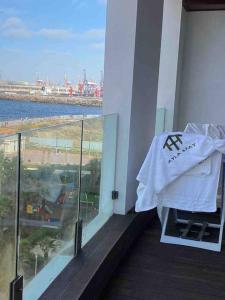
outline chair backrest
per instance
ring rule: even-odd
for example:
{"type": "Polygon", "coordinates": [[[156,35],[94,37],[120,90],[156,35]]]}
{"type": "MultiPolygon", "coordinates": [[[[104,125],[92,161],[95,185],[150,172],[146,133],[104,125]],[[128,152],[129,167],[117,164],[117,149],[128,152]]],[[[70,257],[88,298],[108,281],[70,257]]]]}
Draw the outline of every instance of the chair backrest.
{"type": "Polygon", "coordinates": [[[209,124],[202,124],[192,123],[188,123],[184,131],[187,133],[193,133],[205,135],[209,136],[213,138],[221,139],[225,139],[225,126],[221,125],[209,124]]]}

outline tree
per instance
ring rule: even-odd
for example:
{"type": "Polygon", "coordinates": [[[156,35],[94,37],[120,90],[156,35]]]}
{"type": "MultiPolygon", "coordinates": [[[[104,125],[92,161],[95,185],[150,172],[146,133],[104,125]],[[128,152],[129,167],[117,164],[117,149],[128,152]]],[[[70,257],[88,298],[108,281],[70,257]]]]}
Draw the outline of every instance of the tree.
{"type": "Polygon", "coordinates": [[[31,245],[32,245],[32,249],[33,248],[38,246],[42,252],[46,262],[48,260],[50,252],[54,251],[56,248],[58,244],[59,233],[57,230],[45,228],[39,228],[39,229],[32,231],[32,235],[28,238],[31,245]]]}
{"type": "Polygon", "coordinates": [[[97,160],[98,159],[94,159],[89,162],[89,163],[85,165],[83,169],[86,171],[86,170],[90,171],[90,174],[88,174],[82,177],[81,188],[83,193],[84,192],[98,194],[99,192],[100,186],[101,168],[101,161],[97,160]]]}
{"type": "Polygon", "coordinates": [[[0,255],[2,251],[4,252],[5,247],[7,243],[13,243],[14,245],[15,239],[15,225],[14,227],[15,221],[15,205],[12,199],[13,198],[8,198],[4,196],[0,196],[0,246],[1,248],[0,255]],[[4,218],[7,222],[5,225],[4,218]]]}
{"type": "MultiPolygon", "coordinates": [[[[19,259],[20,265],[20,272],[24,274],[25,278],[29,280],[31,278],[35,275],[35,264],[36,260],[35,255],[33,251],[33,246],[30,241],[29,238],[25,238],[20,240],[20,255],[19,259]]],[[[39,270],[44,264],[44,258],[40,256],[38,256],[38,266],[39,270]]]]}
{"type": "Polygon", "coordinates": [[[15,211],[15,203],[12,202],[14,202],[12,198],[9,198],[5,196],[0,196],[0,219],[10,216],[13,216],[13,213],[11,212],[15,211]]]}
{"type": "Polygon", "coordinates": [[[4,157],[4,154],[1,150],[0,152],[0,193],[2,194],[15,195],[16,191],[17,170],[17,157],[10,158],[6,157],[4,157]]]}

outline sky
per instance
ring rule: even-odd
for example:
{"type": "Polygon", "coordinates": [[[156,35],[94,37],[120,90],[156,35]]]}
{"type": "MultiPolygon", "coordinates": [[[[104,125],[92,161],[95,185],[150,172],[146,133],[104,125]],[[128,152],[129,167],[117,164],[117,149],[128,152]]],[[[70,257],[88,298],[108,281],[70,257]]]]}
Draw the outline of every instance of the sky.
{"type": "Polygon", "coordinates": [[[83,69],[86,69],[88,79],[100,82],[100,75],[104,65],[104,53],[106,10],[106,0],[0,0],[0,78],[7,80],[19,80],[33,82],[37,79],[49,80],[56,83],[62,83],[66,74],[69,81],[76,82],[83,77],[83,69]]]}

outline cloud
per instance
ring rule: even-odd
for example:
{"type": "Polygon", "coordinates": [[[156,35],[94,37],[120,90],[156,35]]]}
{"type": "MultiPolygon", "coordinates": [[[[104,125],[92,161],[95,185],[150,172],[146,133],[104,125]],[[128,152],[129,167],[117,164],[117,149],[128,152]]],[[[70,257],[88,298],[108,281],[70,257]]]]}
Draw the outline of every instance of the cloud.
{"type": "Polygon", "coordinates": [[[105,34],[105,29],[93,28],[83,32],[75,32],[70,29],[52,28],[42,28],[38,30],[34,31],[29,29],[25,24],[21,18],[13,16],[15,17],[8,17],[0,27],[0,34],[7,37],[18,38],[23,38],[40,37],[48,39],[61,40],[69,40],[73,39],[82,40],[90,40],[98,42],[104,40],[105,34]]]}
{"type": "Polygon", "coordinates": [[[50,29],[44,28],[36,32],[36,35],[47,38],[54,39],[73,39],[76,35],[76,34],[69,30],[61,29],[50,29]]]}
{"type": "Polygon", "coordinates": [[[57,51],[49,49],[46,49],[41,52],[46,56],[53,57],[65,57],[70,58],[70,57],[72,58],[73,57],[71,53],[68,51],[57,51]]]}
{"type": "Polygon", "coordinates": [[[76,7],[76,9],[83,9],[87,7],[88,7],[88,5],[87,1],[83,0],[72,0],[72,5],[76,7]]]}
{"type": "Polygon", "coordinates": [[[105,43],[103,42],[98,42],[100,43],[95,43],[91,44],[92,48],[99,50],[104,50],[105,48],[105,43]]]}
{"type": "Polygon", "coordinates": [[[16,17],[10,17],[6,19],[6,20],[2,25],[0,28],[2,35],[5,36],[19,38],[28,38],[32,36],[32,32],[28,30],[23,22],[20,18],[16,17]]]}
{"type": "MultiPolygon", "coordinates": [[[[72,5],[79,9],[82,8],[88,7],[89,3],[89,0],[71,0],[72,5]]],[[[97,4],[105,6],[107,5],[107,0],[96,0],[95,3],[97,2],[97,4]]]]}
{"type": "Polygon", "coordinates": [[[18,15],[22,13],[21,11],[16,9],[12,7],[1,7],[0,10],[0,15],[6,16],[6,17],[18,15]]]}
{"type": "Polygon", "coordinates": [[[5,19],[7,20],[3,23],[2,28],[6,30],[8,29],[15,28],[19,27],[19,28],[24,26],[24,25],[21,19],[17,17],[11,17],[7,19],[5,19]]]}
{"type": "Polygon", "coordinates": [[[71,1],[72,5],[76,5],[80,3],[82,1],[78,0],[73,0],[71,1]]]}
{"type": "Polygon", "coordinates": [[[18,48],[12,48],[4,47],[0,47],[0,52],[5,54],[14,55],[18,55],[23,54],[23,50],[18,48]]]}
{"type": "Polygon", "coordinates": [[[107,5],[107,0],[98,0],[99,5],[100,4],[107,5]]]}
{"type": "Polygon", "coordinates": [[[91,39],[104,39],[105,37],[105,29],[91,29],[83,33],[83,37],[91,39]]]}
{"type": "Polygon", "coordinates": [[[51,39],[63,39],[67,40],[71,39],[93,40],[100,41],[98,40],[103,40],[105,36],[105,30],[103,29],[96,29],[94,28],[84,32],[79,33],[68,29],[57,29],[51,28],[53,29],[46,28],[42,28],[44,29],[41,29],[35,33],[38,37],[39,36],[51,39]]]}

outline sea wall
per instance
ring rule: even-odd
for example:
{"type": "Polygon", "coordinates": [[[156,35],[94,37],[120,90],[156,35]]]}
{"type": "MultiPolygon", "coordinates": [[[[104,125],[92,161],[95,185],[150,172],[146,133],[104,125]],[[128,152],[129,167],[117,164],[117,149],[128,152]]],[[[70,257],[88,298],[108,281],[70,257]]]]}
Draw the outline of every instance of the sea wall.
{"type": "Polygon", "coordinates": [[[20,101],[37,102],[44,103],[65,104],[77,105],[86,106],[92,106],[101,107],[102,105],[102,98],[88,97],[79,97],[75,96],[69,97],[70,96],[42,95],[23,94],[19,94],[0,92],[0,100],[11,100],[20,101]]]}

